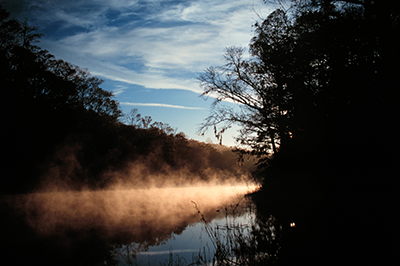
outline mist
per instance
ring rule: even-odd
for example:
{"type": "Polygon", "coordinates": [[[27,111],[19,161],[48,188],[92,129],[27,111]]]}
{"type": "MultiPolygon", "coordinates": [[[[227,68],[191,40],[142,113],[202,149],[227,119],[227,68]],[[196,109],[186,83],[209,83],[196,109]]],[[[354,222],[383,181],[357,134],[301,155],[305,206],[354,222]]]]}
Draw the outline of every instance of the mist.
{"type": "MultiPolygon", "coordinates": [[[[252,179],[248,170],[235,164],[235,156],[227,148],[215,146],[205,146],[197,142],[191,142],[192,147],[198,145],[202,146],[192,150],[200,156],[184,156],[186,163],[175,167],[165,162],[156,149],[144,155],[128,160],[116,167],[109,167],[98,175],[94,186],[90,176],[91,172],[83,165],[81,157],[82,145],[64,145],[55,152],[53,158],[46,164],[40,182],[28,193],[8,197],[7,205],[14,210],[35,235],[47,238],[62,237],[61,245],[74,242],[77,234],[81,237],[95,232],[97,238],[107,243],[138,243],[140,249],[144,250],[150,246],[158,245],[167,240],[174,234],[179,234],[189,226],[200,221],[199,209],[206,220],[212,220],[225,215],[223,211],[227,206],[245,204],[244,195],[259,188],[252,179]]],[[[181,160],[178,154],[176,161],[181,160]]]]}
{"type": "Polygon", "coordinates": [[[200,217],[193,204],[194,201],[206,219],[213,219],[224,214],[218,210],[233,203],[238,204],[243,202],[243,194],[255,189],[255,187],[242,184],[236,186],[207,186],[168,188],[128,189],[121,190],[66,192],[36,193],[17,197],[13,204],[16,209],[22,212],[29,226],[41,235],[66,234],[71,231],[83,231],[96,230],[105,239],[118,239],[123,242],[133,242],[140,243],[145,246],[158,244],[162,241],[168,239],[172,233],[179,234],[189,225],[200,221],[200,217]]]}
{"type": "MultiPolygon", "coordinates": [[[[1,232],[4,240],[1,247],[7,253],[16,254],[23,244],[31,250],[28,254],[20,257],[21,263],[48,260],[50,264],[62,258],[67,265],[84,258],[100,261],[114,259],[113,251],[115,247],[132,244],[137,252],[145,251],[150,247],[162,244],[175,235],[180,235],[185,229],[202,221],[202,216],[208,221],[227,216],[225,210],[233,206],[238,210],[246,206],[248,202],[244,195],[257,189],[258,185],[252,180],[249,168],[236,164],[237,155],[227,148],[186,140],[183,145],[177,146],[173,153],[173,162],[167,160],[161,145],[144,153],[133,153],[117,163],[104,164],[97,173],[93,170],[99,163],[94,163],[98,157],[90,157],[84,144],[66,142],[58,147],[50,158],[41,167],[41,175],[39,181],[26,193],[4,196],[0,200],[0,206],[5,214],[1,221],[5,230],[1,232]]],[[[103,157],[101,162],[106,162],[103,157]]]]}
{"type": "Polygon", "coordinates": [[[175,136],[165,136],[166,140],[153,140],[145,146],[147,152],[139,152],[138,149],[128,155],[122,156],[118,162],[108,154],[106,158],[102,158],[97,154],[90,154],[93,148],[78,142],[67,142],[57,147],[51,158],[41,165],[41,175],[38,182],[30,188],[29,193],[99,190],[115,190],[149,188],[155,188],[220,185],[255,184],[250,171],[254,170],[255,158],[248,158],[239,163],[238,155],[228,147],[203,143],[191,140],[179,139],[175,136]]]}

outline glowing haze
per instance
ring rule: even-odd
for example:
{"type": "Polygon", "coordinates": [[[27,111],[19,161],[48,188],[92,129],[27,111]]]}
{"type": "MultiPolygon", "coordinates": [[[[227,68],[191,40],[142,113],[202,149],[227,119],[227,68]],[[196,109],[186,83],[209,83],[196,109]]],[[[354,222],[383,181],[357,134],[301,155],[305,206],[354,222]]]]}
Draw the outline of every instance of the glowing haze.
{"type": "Polygon", "coordinates": [[[217,210],[229,205],[243,203],[243,195],[256,189],[255,185],[238,184],[234,186],[206,186],[166,188],[133,189],[97,191],[65,192],[37,193],[15,197],[13,206],[24,214],[29,226],[40,234],[45,235],[63,235],[71,231],[82,232],[96,230],[101,237],[108,241],[115,239],[122,243],[139,243],[142,249],[157,244],[170,238],[172,234],[179,234],[189,225],[199,221],[200,217],[192,202],[196,203],[198,207],[208,220],[225,215],[217,210]]]}
{"type": "MultiPolygon", "coordinates": [[[[50,164],[42,179],[42,183],[30,194],[16,196],[10,199],[10,204],[18,213],[22,213],[23,218],[32,230],[40,235],[49,236],[66,236],[71,232],[82,234],[95,230],[98,238],[102,238],[107,242],[129,243],[133,242],[139,243],[142,248],[158,244],[170,238],[172,234],[179,234],[188,226],[199,221],[200,217],[192,202],[194,202],[208,221],[225,214],[216,211],[225,206],[232,204],[243,203],[245,193],[253,192],[259,187],[251,181],[247,170],[233,167],[223,170],[204,163],[200,173],[190,172],[187,168],[177,169],[171,169],[165,164],[160,171],[153,172],[150,162],[160,159],[151,153],[146,157],[126,163],[124,167],[105,172],[102,179],[106,180],[107,185],[101,189],[86,188],[84,180],[76,180],[74,175],[77,171],[82,170],[76,157],[76,150],[71,146],[59,150],[60,155],[54,157],[55,164],[50,164]]],[[[202,159],[194,157],[196,161],[202,159]]]]}
{"type": "MultiPolygon", "coordinates": [[[[114,92],[124,112],[136,107],[143,116],[151,116],[153,120],[167,123],[192,138],[204,141],[208,138],[213,138],[212,134],[201,136],[195,134],[198,126],[207,115],[210,104],[198,97],[201,92],[196,79],[209,65],[220,65],[224,48],[228,46],[247,46],[252,35],[251,26],[261,16],[266,16],[270,9],[260,0],[208,1],[144,1],[99,1],[95,0],[81,1],[36,0],[28,1],[5,0],[0,2],[2,6],[10,11],[12,17],[22,20],[28,17],[28,22],[44,35],[39,45],[61,59],[89,70],[93,74],[105,80],[103,88],[114,92]]],[[[69,146],[56,154],[59,163],[47,165],[42,184],[34,190],[32,194],[17,196],[11,205],[22,212],[32,228],[43,235],[61,234],[69,230],[82,231],[93,229],[100,230],[106,238],[126,236],[131,241],[150,244],[169,237],[172,232],[179,233],[188,225],[199,220],[199,216],[191,201],[195,202],[204,214],[211,219],[222,214],[215,211],[222,206],[239,201],[243,194],[256,188],[248,179],[246,172],[219,170],[203,163],[202,158],[198,159],[202,176],[195,174],[187,169],[169,169],[166,164],[162,164],[163,169],[155,174],[149,166],[154,157],[142,158],[128,163],[121,169],[114,169],[102,174],[107,186],[101,190],[86,190],[84,183],[78,185],[80,191],[76,191],[76,173],[84,170],[75,158],[76,147],[69,146]]],[[[233,144],[232,138],[224,137],[224,144],[233,144]]]]}

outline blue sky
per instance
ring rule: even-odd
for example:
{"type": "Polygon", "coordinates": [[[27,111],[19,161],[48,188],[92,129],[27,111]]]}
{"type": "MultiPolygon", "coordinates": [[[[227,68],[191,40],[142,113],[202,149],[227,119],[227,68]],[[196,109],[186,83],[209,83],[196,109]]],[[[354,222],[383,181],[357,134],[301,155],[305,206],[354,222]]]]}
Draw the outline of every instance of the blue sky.
{"type": "MultiPolygon", "coordinates": [[[[260,0],[184,0],[180,1],[158,0],[0,0],[0,4],[12,12],[12,16],[22,19],[27,18],[30,24],[37,27],[39,32],[44,34],[39,45],[58,58],[87,69],[94,75],[104,80],[102,88],[113,91],[124,113],[136,107],[143,116],[151,116],[153,120],[167,123],[185,133],[188,138],[205,141],[209,138],[216,143],[211,130],[204,137],[196,134],[199,125],[209,113],[212,99],[205,101],[200,97],[201,91],[197,78],[207,67],[223,64],[222,58],[225,47],[234,46],[247,47],[252,36],[252,24],[267,16],[271,9],[260,0]]],[[[237,135],[237,129],[232,128],[223,136],[223,145],[234,145],[233,136],[237,135]]]]}

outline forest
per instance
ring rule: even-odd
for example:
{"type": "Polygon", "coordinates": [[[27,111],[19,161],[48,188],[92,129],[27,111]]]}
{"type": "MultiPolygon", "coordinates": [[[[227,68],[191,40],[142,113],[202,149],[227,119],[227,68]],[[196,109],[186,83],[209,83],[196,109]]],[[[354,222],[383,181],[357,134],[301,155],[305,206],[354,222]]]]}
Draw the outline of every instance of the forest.
{"type": "Polygon", "coordinates": [[[87,70],[55,58],[37,45],[40,35],[34,28],[20,21],[9,19],[6,9],[0,10],[0,75],[2,90],[2,172],[0,194],[26,193],[41,188],[49,176],[60,176],[60,182],[70,189],[104,189],[113,182],[112,176],[139,176],[133,185],[139,187],[154,175],[172,185],[201,180],[209,181],[217,175],[240,180],[252,171],[251,179],[262,182],[262,190],[252,195],[258,209],[275,215],[285,221],[295,219],[299,225],[298,237],[289,243],[280,264],[381,264],[393,256],[394,247],[390,244],[396,230],[393,214],[397,212],[396,159],[398,148],[395,125],[398,120],[397,74],[400,69],[400,5],[398,1],[339,0],[263,1],[276,6],[266,19],[253,24],[254,35],[249,44],[249,57],[243,47],[226,48],[225,65],[208,67],[199,78],[204,97],[215,97],[214,105],[198,132],[213,128],[218,139],[233,123],[241,127],[236,150],[187,139],[183,133],[177,133],[167,125],[141,117],[136,111],[123,115],[111,92],[101,89],[101,81],[87,70]],[[227,100],[237,103],[238,109],[232,109],[223,104],[227,100]],[[186,179],[166,180],[169,173],[186,179]],[[252,158],[257,158],[256,170],[252,158]]]}
{"type": "Polygon", "coordinates": [[[151,176],[157,176],[157,185],[170,182],[174,185],[180,185],[198,180],[209,181],[217,175],[241,180],[252,167],[248,162],[241,170],[237,154],[228,148],[187,139],[183,132],[176,133],[169,125],[157,121],[153,122],[150,117],[141,117],[134,108],[130,114],[122,114],[118,104],[113,98],[113,94],[101,88],[101,80],[91,75],[89,70],[80,68],[55,57],[36,45],[41,35],[35,32],[35,28],[14,19],[7,20],[8,12],[1,8],[0,24],[1,41],[1,75],[3,104],[1,106],[3,128],[2,133],[2,175],[0,189],[2,194],[24,193],[42,189],[45,182],[50,181],[65,185],[66,189],[103,189],[112,184],[114,176],[129,176],[133,187],[142,187],[151,176]],[[168,180],[169,176],[186,175],[186,180],[168,180]]]}

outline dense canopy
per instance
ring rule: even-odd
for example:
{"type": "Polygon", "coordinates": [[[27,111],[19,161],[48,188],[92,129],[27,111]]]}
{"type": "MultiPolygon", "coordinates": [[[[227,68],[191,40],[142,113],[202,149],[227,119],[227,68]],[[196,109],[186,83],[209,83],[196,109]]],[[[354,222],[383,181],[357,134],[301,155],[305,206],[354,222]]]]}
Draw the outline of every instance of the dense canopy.
{"type": "MultiPolygon", "coordinates": [[[[297,141],[307,143],[303,148],[312,145],[318,145],[333,138],[342,138],[341,134],[345,134],[352,138],[353,131],[342,132],[351,124],[361,130],[368,127],[367,123],[385,121],[388,114],[394,112],[394,89],[396,82],[394,77],[399,67],[399,42],[396,37],[399,31],[399,5],[391,2],[379,1],[275,1],[281,5],[263,21],[254,24],[254,36],[250,43],[250,57],[245,56],[244,48],[232,47],[227,49],[224,57],[226,64],[218,67],[210,67],[199,78],[205,96],[216,95],[215,106],[210,115],[204,122],[200,130],[203,131],[210,127],[220,127],[215,132],[222,133],[235,122],[243,127],[238,138],[239,144],[247,145],[259,154],[274,153],[297,141]],[[223,105],[224,100],[232,101],[238,104],[238,108],[229,108],[223,105]]],[[[347,146],[346,142],[337,145],[347,146]]]]}

